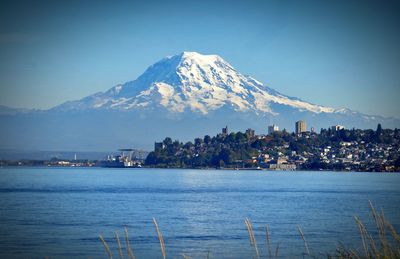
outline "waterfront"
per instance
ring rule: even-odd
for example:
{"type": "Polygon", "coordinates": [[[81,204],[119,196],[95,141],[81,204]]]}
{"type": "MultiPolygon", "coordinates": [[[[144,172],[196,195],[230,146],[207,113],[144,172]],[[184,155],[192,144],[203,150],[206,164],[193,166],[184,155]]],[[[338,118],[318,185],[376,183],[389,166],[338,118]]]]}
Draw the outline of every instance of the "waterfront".
{"type": "Polygon", "coordinates": [[[352,216],[357,215],[372,227],[368,199],[378,207],[383,207],[387,218],[398,230],[400,226],[400,174],[374,173],[290,172],[199,170],[73,168],[0,168],[0,253],[5,257],[90,257],[107,257],[97,235],[103,234],[116,256],[115,230],[123,236],[123,226],[127,225],[134,253],[137,258],[160,258],[160,250],[151,217],[157,218],[160,229],[164,235],[168,257],[176,257],[183,253],[195,258],[205,258],[209,250],[211,258],[251,258],[252,254],[244,222],[245,216],[251,220],[263,255],[264,253],[265,225],[269,223],[273,245],[280,241],[280,254],[284,257],[301,257],[304,247],[296,227],[301,226],[312,250],[317,254],[333,253],[339,240],[354,247],[360,246],[359,233],[352,216]]]}

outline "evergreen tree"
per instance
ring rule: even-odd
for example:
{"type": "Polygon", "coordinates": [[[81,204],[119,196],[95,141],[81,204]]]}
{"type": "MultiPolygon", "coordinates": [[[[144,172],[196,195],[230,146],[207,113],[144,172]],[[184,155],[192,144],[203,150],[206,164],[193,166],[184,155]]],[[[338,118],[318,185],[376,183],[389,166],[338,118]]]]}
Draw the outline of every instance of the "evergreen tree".
{"type": "Polygon", "coordinates": [[[377,126],[377,128],[375,134],[375,138],[376,142],[381,143],[382,141],[382,128],[380,122],[377,126]]]}

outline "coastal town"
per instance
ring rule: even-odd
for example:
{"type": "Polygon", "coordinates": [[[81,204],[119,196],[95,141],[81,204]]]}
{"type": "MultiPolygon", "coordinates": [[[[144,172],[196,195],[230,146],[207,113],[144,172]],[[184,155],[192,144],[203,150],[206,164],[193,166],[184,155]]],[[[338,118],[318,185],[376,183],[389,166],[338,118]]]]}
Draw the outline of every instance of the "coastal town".
{"type": "Polygon", "coordinates": [[[295,131],[290,133],[285,130],[280,131],[277,125],[268,126],[268,134],[257,135],[254,130],[248,129],[244,132],[229,132],[227,127],[223,128],[220,134],[214,137],[206,136],[184,144],[167,138],[161,142],[156,142],[154,151],[147,156],[146,166],[165,167],[194,168],[260,169],[271,170],[318,170],[396,172],[400,170],[400,130],[382,129],[380,123],[375,130],[347,129],[343,126],[339,125],[332,126],[327,129],[323,129],[318,133],[312,128],[308,132],[305,120],[295,122],[295,131]]]}
{"type": "Polygon", "coordinates": [[[308,132],[306,121],[301,120],[294,123],[294,132],[289,132],[285,129],[280,130],[278,125],[271,125],[266,128],[267,134],[256,134],[255,130],[249,128],[244,132],[230,132],[227,126],[223,128],[220,133],[213,137],[207,135],[202,138],[195,138],[193,142],[189,141],[185,143],[167,137],[161,142],[155,142],[154,151],[149,152],[132,149],[119,149],[120,153],[109,155],[104,159],[78,159],[75,153],[74,159],[65,159],[57,157],[39,160],[30,159],[16,160],[0,160],[0,166],[35,166],[58,167],[98,167],[131,168],[151,167],[170,168],[198,168],[205,169],[210,168],[244,170],[279,170],[283,171],[304,170],[357,171],[370,172],[400,172],[400,131],[396,129],[383,129],[379,123],[376,130],[368,129],[348,129],[340,125],[334,125],[317,133],[312,126],[308,132]]]}

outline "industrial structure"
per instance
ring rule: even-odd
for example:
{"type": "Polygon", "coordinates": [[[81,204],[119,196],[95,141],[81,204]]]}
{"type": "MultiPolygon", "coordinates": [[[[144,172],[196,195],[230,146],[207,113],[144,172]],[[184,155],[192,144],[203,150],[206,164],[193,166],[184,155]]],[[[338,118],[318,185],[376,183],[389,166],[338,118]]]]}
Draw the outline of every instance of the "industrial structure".
{"type": "Polygon", "coordinates": [[[109,155],[106,160],[100,162],[100,166],[102,167],[117,168],[128,168],[141,167],[141,162],[133,160],[132,157],[135,150],[133,149],[120,149],[117,151],[121,151],[120,155],[109,155]]]}

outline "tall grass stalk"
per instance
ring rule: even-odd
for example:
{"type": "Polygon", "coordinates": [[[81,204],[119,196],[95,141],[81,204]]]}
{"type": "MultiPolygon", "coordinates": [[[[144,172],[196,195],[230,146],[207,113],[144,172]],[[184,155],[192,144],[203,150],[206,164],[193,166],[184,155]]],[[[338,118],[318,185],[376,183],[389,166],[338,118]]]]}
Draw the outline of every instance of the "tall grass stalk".
{"type": "Polygon", "coordinates": [[[279,252],[280,243],[278,241],[275,251],[275,258],[278,258],[279,252]]]}
{"type": "Polygon", "coordinates": [[[360,235],[362,244],[362,248],[361,252],[356,250],[348,249],[343,245],[339,246],[337,249],[337,258],[380,258],[384,259],[389,258],[400,258],[400,239],[398,234],[392,225],[385,217],[383,210],[382,208],[378,213],[369,200],[370,206],[377,230],[377,237],[370,234],[365,226],[362,222],[359,217],[355,216],[354,217],[355,222],[358,228],[360,235]]]}
{"type": "Polygon", "coordinates": [[[270,234],[269,227],[270,226],[266,225],[266,245],[268,252],[269,258],[272,259],[272,253],[271,249],[270,234]]]}
{"type": "Polygon", "coordinates": [[[162,254],[163,258],[164,259],[166,259],[165,245],[164,240],[162,234],[159,229],[158,224],[155,218],[153,216],[153,222],[155,226],[156,231],[160,244],[162,254]]]}
{"type": "Polygon", "coordinates": [[[256,241],[250,220],[247,218],[245,218],[245,223],[248,233],[250,241],[250,245],[254,248],[255,254],[257,259],[261,258],[260,257],[256,241]]]}
{"type": "MultiPolygon", "coordinates": [[[[336,254],[333,258],[347,259],[353,258],[355,259],[374,258],[381,259],[400,258],[400,237],[396,230],[393,226],[385,217],[383,209],[376,211],[371,202],[369,202],[370,207],[372,212],[372,216],[377,229],[376,234],[371,234],[358,216],[353,216],[360,235],[362,245],[361,249],[356,249],[356,250],[347,248],[341,242],[336,249],[336,254]]],[[[253,249],[253,258],[261,259],[251,222],[247,217],[244,221],[247,230],[250,242],[250,245],[253,249]]],[[[280,244],[278,241],[273,256],[272,251],[272,244],[269,226],[267,224],[265,229],[266,237],[266,254],[265,258],[278,258],[279,254],[280,244]]],[[[153,221],[161,249],[162,258],[166,259],[165,242],[155,217],[153,221]]],[[[319,258],[311,253],[310,251],[309,245],[300,226],[296,226],[304,243],[305,253],[301,254],[312,257],[319,258]]],[[[129,241],[128,232],[126,226],[124,228],[126,243],[126,249],[129,259],[135,259],[129,241]]],[[[100,239],[109,258],[112,259],[112,254],[110,248],[104,239],[102,235],[99,235],[100,239]]],[[[122,248],[117,231],[115,234],[120,258],[123,258],[122,248]]],[[[190,257],[185,254],[180,255],[186,259],[190,257]]],[[[210,252],[209,249],[206,258],[209,259],[210,252]]],[[[332,258],[332,257],[327,254],[327,258],[332,258]]]]}
{"type": "Polygon", "coordinates": [[[120,259],[123,259],[123,254],[120,241],[119,236],[117,232],[115,232],[116,239],[117,241],[118,249],[120,257],[120,259]]]}
{"type": "Polygon", "coordinates": [[[310,253],[307,241],[306,240],[303,232],[300,226],[298,224],[297,227],[302,239],[304,242],[304,244],[307,256],[308,255],[310,255],[310,253]]]}
{"type": "Polygon", "coordinates": [[[108,245],[104,239],[102,235],[99,236],[99,237],[105,249],[107,254],[108,254],[109,258],[111,259],[113,258],[112,255],[111,251],[108,245]]]}
{"type": "Polygon", "coordinates": [[[133,252],[131,248],[129,240],[128,231],[126,227],[126,226],[124,227],[125,237],[126,243],[126,247],[128,258],[132,259],[136,259],[135,258],[133,254],[133,252]]]}

